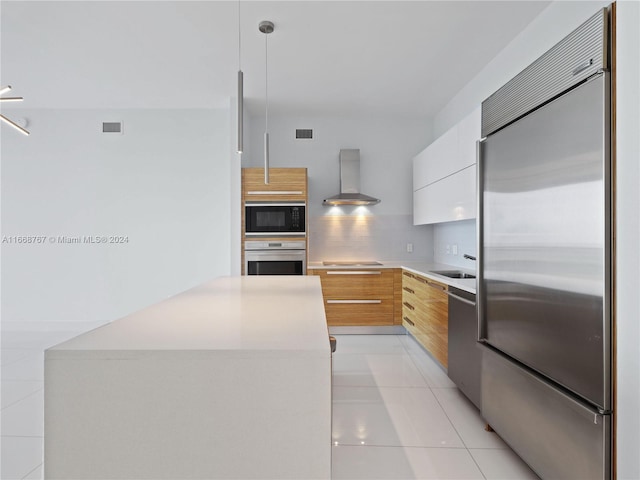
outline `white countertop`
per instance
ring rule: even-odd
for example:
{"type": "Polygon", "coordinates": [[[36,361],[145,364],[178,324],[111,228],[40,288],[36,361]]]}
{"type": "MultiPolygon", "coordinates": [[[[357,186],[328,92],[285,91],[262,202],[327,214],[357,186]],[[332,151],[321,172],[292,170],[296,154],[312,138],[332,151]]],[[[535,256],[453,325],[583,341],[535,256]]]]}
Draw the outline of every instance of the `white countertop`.
{"type": "Polygon", "coordinates": [[[76,352],[108,352],[119,351],[124,355],[129,351],[181,351],[195,353],[204,351],[208,354],[243,355],[288,354],[318,356],[330,356],[330,350],[320,282],[316,276],[241,276],[215,279],[60,344],[46,351],[49,358],[76,352]]]}
{"type": "Polygon", "coordinates": [[[451,265],[429,262],[395,261],[379,261],[382,265],[330,266],[323,265],[323,262],[310,262],[307,267],[309,269],[356,269],[360,270],[369,269],[401,268],[456,288],[475,294],[476,292],[476,279],[456,279],[433,273],[434,271],[453,270],[461,271],[465,273],[475,274],[475,271],[451,265]]]}

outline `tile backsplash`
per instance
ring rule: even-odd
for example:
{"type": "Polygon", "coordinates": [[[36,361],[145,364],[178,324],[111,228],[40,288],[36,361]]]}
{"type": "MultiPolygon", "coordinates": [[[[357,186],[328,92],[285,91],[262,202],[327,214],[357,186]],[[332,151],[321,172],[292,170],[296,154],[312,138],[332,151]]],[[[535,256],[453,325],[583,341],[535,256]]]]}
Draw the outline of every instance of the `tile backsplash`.
{"type": "Polygon", "coordinates": [[[477,262],[463,258],[465,253],[476,257],[476,219],[460,221],[443,223],[434,225],[434,260],[438,263],[442,263],[475,270],[477,262]]]}
{"type": "Polygon", "coordinates": [[[349,211],[344,208],[319,216],[309,217],[309,262],[332,261],[375,260],[398,261],[433,261],[433,228],[429,226],[413,226],[413,215],[374,215],[366,213],[358,213],[358,207],[349,211]],[[412,248],[412,252],[406,251],[412,248]]]}

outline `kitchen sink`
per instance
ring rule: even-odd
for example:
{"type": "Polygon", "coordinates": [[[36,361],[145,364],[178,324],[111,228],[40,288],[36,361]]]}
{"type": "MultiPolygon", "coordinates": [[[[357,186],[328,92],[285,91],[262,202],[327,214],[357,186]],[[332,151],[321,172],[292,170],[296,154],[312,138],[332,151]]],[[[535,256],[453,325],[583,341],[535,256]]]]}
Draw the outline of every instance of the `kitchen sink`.
{"type": "Polygon", "coordinates": [[[476,277],[475,275],[466,273],[459,271],[432,271],[432,273],[444,276],[451,278],[468,279],[475,279],[476,277]]]}

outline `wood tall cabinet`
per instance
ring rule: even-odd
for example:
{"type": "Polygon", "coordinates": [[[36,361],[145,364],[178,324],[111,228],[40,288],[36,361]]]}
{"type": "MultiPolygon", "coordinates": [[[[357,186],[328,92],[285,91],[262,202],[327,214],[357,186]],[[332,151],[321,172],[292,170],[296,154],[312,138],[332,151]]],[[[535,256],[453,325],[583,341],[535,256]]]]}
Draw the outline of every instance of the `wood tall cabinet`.
{"type": "Polygon", "coordinates": [[[357,269],[310,269],[309,273],[319,276],[321,280],[327,322],[329,326],[389,326],[401,324],[400,306],[401,302],[401,269],[388,268],[374,269],[357,269]]]}
{"type": "Polygon", "coordinates": [[[242,195],[243,201],[300,201],[307,202],[307,168],[269,168],[269,184],[264,183],[264,168],[242,168],[242,195]]]}
{"type": "MultiPolygon", "coordinates": [[[[241,272],[244,276],[245,228],[245,203],[249,202],[301,202],[308,203],[308,180],[306,168],[269,168],[269,184],[264,184],[264,168],[243,168],[241,176],[242,203],[241,222],[241,272]]],[[[274,237],[261,237],[261,240],[284,241],[292,239],[288,237],[274,237]]],[[[305,230],[308,231],[308,210],[305,218],[306,226],[305,230]]],[[[305,247],[308,248],[308,238],[305,236],[305,247]]]]}
{"type": "Polygon", "coordinates": [[[402,324],[446,369],[448,365],[448,306],[447,285],[435,281],[408,271],[402,270],[402,324]]]}

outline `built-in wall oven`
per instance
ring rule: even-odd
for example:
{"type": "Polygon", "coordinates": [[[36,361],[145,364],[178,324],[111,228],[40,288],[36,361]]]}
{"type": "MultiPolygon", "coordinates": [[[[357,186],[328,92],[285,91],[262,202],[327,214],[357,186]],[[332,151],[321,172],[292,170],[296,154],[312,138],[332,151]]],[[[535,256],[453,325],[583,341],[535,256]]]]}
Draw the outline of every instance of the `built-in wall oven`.
{"type": "Polygon", "coordinates": [[[284,236],[293,236],[304,237],[306,232],[305,202],[247,202],[245,205],[245,236],[250,237],[269,236],[273,237],[284,236]]]}
{"type": "Polygon", "coordinates": [[[306,244],[305,240],[295,241],[273,241],[247,240],[245,243],[245,275],[306,275],[306,244]]]}

